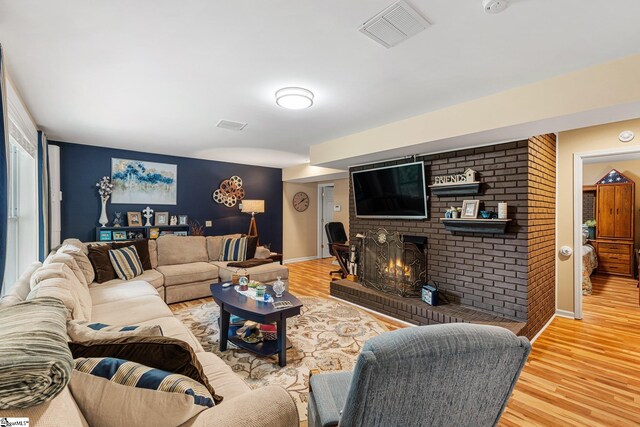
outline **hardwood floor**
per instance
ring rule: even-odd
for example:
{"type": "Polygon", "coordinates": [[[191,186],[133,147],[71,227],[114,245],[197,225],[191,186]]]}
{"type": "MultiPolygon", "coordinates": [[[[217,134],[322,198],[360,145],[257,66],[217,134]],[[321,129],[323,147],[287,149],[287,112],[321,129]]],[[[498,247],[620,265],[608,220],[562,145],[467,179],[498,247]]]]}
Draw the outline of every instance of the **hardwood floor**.
{"type": "MultiPolygon", "coordinates": [[[[584,297],[582,321],[556,317],[536,341],[531,354],[500,422],[500,426],[626,426],[640,425],[640,311],[637,282],[627,279],[603,276],[593,276],[593,295],[584,297]]],[[[329,271],[336,269],[329,259],[288,264],[290,271],[290,290],[297,295],[325,297],[329,295],[329,271]]],[[[373,315],[389,330],[407,326],[383,316],[373,315]]],[[[172,309],[195,303],[189,302],[172,305],[172,309]]]]}

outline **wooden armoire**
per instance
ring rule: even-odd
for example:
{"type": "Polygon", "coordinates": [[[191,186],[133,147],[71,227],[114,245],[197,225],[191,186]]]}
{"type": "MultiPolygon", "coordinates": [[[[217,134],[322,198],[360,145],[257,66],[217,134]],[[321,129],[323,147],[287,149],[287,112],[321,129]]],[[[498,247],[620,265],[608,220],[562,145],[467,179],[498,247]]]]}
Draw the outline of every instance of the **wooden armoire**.
{"type": "Polygon", "coordinates": [[[634,277],[634,252],[635,220],[634,216],[635,204],[635,182],[613,169],[609,174],[605,175],[596,185],[597,190],[596,201],[597,206],[596,221],[596,250],[598,258],[598,271],[605,273],[634,277]]]}

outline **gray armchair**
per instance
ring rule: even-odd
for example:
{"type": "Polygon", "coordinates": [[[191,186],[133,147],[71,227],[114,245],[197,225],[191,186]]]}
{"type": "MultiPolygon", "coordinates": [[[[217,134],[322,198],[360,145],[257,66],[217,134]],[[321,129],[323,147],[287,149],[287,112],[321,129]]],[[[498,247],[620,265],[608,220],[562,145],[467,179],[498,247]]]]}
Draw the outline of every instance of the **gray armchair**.
{"type": "Polygon", "coordinates": [[[343,427],[406,426],[493,426],[497,424],[530,352],[531,346],[528,340],[500,327],[457,323],[407,328],[383,334],[366,342],[358,358],[353,372],[326,373],[313,375],[310,380],[310,394],[308,404],[309,427],[339,426],[343,427]]]}

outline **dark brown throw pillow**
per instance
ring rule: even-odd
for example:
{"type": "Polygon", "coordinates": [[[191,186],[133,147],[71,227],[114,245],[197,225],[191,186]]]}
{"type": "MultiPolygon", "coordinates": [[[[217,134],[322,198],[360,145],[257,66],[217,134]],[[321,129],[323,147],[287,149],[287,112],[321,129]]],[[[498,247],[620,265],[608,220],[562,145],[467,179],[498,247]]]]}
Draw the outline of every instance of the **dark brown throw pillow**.
{"type": "Polygon", "coordinates": [[[216,404],[220,403],[223,398],[217,395],[208,380],[199,361],[190,346],[185,342],[174,338],[155,336],[129,336],[120,338],[90,341],[79,343],[69,342],[68,344],[74,359],[81,358],[109,357],[122,359],[134,362],[150,367],[186,376],[204,385],[212,395],[216,404]]]}
{"type": "Polygon", "coordinates": [[[93,267],[95,274],[95,281],[99,283],[103,283],[117,278],[116,274],[111,262],[109,255],[109,251],[114,248],[110,245],[106,244],[104,245],[89,245],[88,249],[89,251],[87,255],[93,267]]]}
{"type": "Polygon", "coordinates": [[[135,246],[137,252],[144,270],[148,270],[152,269],[150,258],[149,247],[148,239],[142,239],[138,240],[125,242],[112,243],[111,245],[114,249],[118,249],[129,246],[135,246]]]}
{"type": "Polygon", "coordinates": [[[258,236],[247,236],[247,244],[246,255],[245,259],[248,260],[254,258],[257,247],[258,241],[258,236]]]}

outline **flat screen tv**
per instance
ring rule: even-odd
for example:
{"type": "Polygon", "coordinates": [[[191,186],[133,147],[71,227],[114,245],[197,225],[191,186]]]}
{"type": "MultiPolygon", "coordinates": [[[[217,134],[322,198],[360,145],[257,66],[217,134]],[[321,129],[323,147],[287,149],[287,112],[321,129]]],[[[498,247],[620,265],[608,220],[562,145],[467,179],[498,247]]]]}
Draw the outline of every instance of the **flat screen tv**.
{"type": "Polygon", "coordinates": [[[356,216],[366,218],[427,219],[427,201],[428,197],[425,192],[424,162],[411,163],[354,172],[352,174],[352,179],[356,216]]]}

